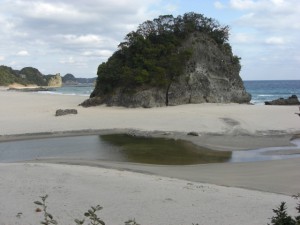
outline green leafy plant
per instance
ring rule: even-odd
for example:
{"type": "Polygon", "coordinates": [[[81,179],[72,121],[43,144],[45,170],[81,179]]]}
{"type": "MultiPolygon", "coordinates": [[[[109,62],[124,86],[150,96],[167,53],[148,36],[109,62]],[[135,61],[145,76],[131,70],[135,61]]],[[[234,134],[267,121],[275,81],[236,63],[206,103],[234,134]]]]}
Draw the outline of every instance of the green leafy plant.
{"type": "Polygon", "coordinates": [[[286,209],[287,209],[286,204],[285,202],[281,202],[280,206],[278,208],[274,209],[273,210],[273,211],[275,214],[276,215],[271,218],[271,224],[276,225],[294,225],[296,224],[293,218],[287,214],[286,209]]]}
{"type": "MultiPolygon", "coordinates": [[[[40,196],[41,200],[42,201],[35,201],[34,204],[35,204],[42,207],[42,209],[38,208],[35,210],[38,212],[43,212],[44,214],[44,220],[39,223],[45,225],[49,225],[53,224],[57,225],[58,223],[54,218],[47,210],[47,206],[46,201],[48,197],[48,195],[44,195],[46,196],[40,196]]],[[[103,209],[104,208],[99,205],[98,205],[94,207],[92,206],[86,213],[85,211],[84,215],[89,221],[90,222],[89,225],[105,225],[105,222],[101,219],[98,217],[97,212],[103,209]]],[[[85,223],[85,219],[81,220],[77,219],[73,220],[75,221],[76,225],[82,225],[85,223]]],[[[130,225],[139,225],[136,223],[132,224],[127,224],[130,225]]]]}
{"type": "MultiPolygon", "coordinates": [[[[276,215],[271,218],[271,225],[300,225],[300,202],[297,203],[296,209],[299,215],[294,218],[292,216],[288,215],[287,210],[286,204],[285,202],[281,202],[281,203],[277,208],[273,209],[273,211],[275,214],[276,215]]],[[[299,200],[300,198],[300,193],[291,197],[296,198],[294,199],[299,200]]]]}
{"type": "MultiPolygon", "coordinates": [[[[296,224],[299,225],[300,225],[300,201],[298,201],[296,208],[298,214],[299,215],[295,217],[296,224]]],[[[297,200],[300,200],[300,193],[296,194],[298,195],[293,195],[292,197],[297,200]]]]}
{"type": "MultiPolygon", "coordinates": [[[[90,220],[90,225],[105,225],[104,221],[100,219],[96,213],[96,212],[101,210],[104,208],[99,205],[98,205],[94,207],[92,206],[86,213],[85,211],[84,216],[90,220]]],[[[82,220],[75,219],[74,222],[75,220],[76,225],[80,225],[84,224],[85,220],[84,219],[82,220]]]]}
{"type": "Polygon", "coordinates": [[[134,220],[136,219],[131,219],[127,221],[126,220],[125,225],[141,225],[134,220]]]}
{"type": "Polygon", "coordinates": [[[41,224],[46,225],[54,224],[58,224],[56,220],[54,220],[52,215],[47,211],[46,199],[48,198],[48,195],[44,195],[46,196],[40,196],[40,197],[42,201],[36,201],[33,203],[42,207],[42,211],[44,212],[44,220],[40,222],[41,224]]]}

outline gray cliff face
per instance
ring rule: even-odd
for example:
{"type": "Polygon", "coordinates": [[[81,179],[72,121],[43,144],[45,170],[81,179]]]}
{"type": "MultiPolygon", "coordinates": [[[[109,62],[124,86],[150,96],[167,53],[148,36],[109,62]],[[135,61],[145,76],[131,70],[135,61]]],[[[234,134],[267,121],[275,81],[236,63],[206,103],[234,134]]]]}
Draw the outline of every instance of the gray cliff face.
{"type": "Polygon", "coordinates": [[[232,102],[237,103],[250,103],[251,97],[245,90],[242,79],[239,77],[240,67],[237,58],[233,56],[230,47],[227,49],[221,49],[213,40],[202,34],[198,33],[193,35],[184,43],[183,48],[192,48],[194,54],[187,64],[185,74],[180,77],[179,81],[172,83],[169,92],[169,105],[176,105],[190,103],[202,103],[206,102],[211,103],[228,103],[232,102]]]}
{"type": "Polygon", "coordinates": [[[86,107],[98,104],[106,104],[110,106],[141,107],[149,108],[170,105],[177,105],[193,103],[249,103],[251,99],[251,95],[246,92],[242,81],[239,75],[240,69],[240,65],[238,59],[232,55],[231,47],[229,45],[220,49],[219,45],[206,35],[201,33],[195,33],[188,38],[182,45],[182,49],[191,49],[193,54],[186,66],[185,71],[179,78],[171,83],[167,92],[167,88],[141,88],[132,93],[125,92],[120,88],[114,91],[114,93],[108,96],[91,98],[81,104],[86,107]]]}

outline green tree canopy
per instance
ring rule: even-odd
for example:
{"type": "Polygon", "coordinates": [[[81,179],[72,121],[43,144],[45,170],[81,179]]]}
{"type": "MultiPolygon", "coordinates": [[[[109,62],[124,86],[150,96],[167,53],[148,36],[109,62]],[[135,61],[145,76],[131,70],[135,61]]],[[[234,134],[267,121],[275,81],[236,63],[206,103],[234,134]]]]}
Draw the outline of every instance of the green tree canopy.
{"type": "Polygon", "coordinates": [[[132,91],[148,87],[160,87],[165,89],[167,93],[170,86],[183,72],[186,63],[193,54],[192,50],[180,48],[183,41],[191,34],[197,32],[202,32],[207,34],[219,45],[228,45],[229,26],[221,26],[216,20],[191,12],[174,18],[172,15],[166,15],[160,16],[152,21],[148,20],[138,26],[138,29],[127,34],[123,42],[119,43],[119,48],[106,62],[99,65],[97,74],[98,75],[96,88],[90,97],[105,95],[111,93],[117,88],[121,87],[128,91],[132,91]]]}
{"type": "Polygon", "coordinates": [[[28,83],[27,82],[25,79],[23,79],[17,75],[17,72],[10,67],[9,67],[2,65],[0,67],[0,86],[6,86],[13,83],[19,83],[24,85],[28,83]]]}

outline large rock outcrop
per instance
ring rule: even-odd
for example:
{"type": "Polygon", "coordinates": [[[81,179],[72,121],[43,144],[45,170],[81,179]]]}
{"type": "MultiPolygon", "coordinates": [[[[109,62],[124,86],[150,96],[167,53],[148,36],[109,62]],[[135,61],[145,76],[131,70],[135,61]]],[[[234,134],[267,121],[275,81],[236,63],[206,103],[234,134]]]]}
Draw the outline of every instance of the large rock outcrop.
{"type": "Polygon", "coordinates": [[[62,85],[62,78],[59,73],[55,75],[50,77],[48,81],[48,85],[46,86],[53,87],[61,87],[62,85]]]}
{"type": "Polygon", "coordinates": [[[220,46],[211,38],[206,34],[197,32],[189,36],[182,45],[181,48],[186,49],[191,49],[193,53],[192,56],[186,64],[184,72],[177,80],[171,83],[168,91],[159,87],[142,87],[131,93],[118,87],[114,92],[108,95],[98,96],[93,96],[81,104],[85,107],[103,104],[110,106],[141,107],[149,108],[150,107],[156,107],[168,105],[176,105],[192,103],[249,103],[251,99],[251,95],[247,93],[244,87],[243,82],[239,75],[240,69],[239,59],[233,55],[229,44],[220,46]]]}
{"type": "Polygon", "coordinates": [[[103,104],[130,107],[150,107],[176,105],[192,103],[227,103],[231,102],[242,103],[249,103],[252,97],[246,92],[239,74],[241,68],[239,57],[233,55],[229,41],[229,27],[221,25],[215,20],[193,12],[189,12],[181,16],[163,15],[151,21],[146,21],[140,25],[137,30],[127,34],[123,42],[119,43],[119,48],[107,61],[99,65],[97,73],[97,84],[88,101],[81,104],[85,106],[103,104]]]}
{"type": "Polygon", "coordinates": [[[192,57],[186,65],[185,74],[180,77],[179,81],[171,85],[169,92],[169,105],[175,105],[191,103],[203,103],[207,102],[212,103],[228,103],[232,102],[239,103],[249,103],[252,97],[245,90],[242,80],[239,75],[240,69],[239,59],[235,56],[233,56],[229,45],[221,46],[217,44],[205,34],[197,33],[189,37],[183,45],[183,48],[191,48],[193,53],[192,57]]]}

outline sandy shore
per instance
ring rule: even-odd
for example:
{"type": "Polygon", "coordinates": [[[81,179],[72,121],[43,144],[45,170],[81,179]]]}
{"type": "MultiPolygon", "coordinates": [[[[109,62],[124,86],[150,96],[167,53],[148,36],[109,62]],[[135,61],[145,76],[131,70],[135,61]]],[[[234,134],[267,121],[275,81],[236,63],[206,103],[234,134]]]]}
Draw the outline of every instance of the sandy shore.
{"type": "Polygon", "coordinates": [[[184,105],[173,107],[167,107],[147,109],[140,108],[136,109],[129,109],[118,107],[105,107],[83,108],[77,105],[87,97],[73,96],[65,96],[45,95],[34,93],[19,93],[15,92],[1,91],[0,96],[1,103],[0,120],[1,128],[0,135],[17,134],[74,130],[128,128],[140,130],[176,131],[183,132],[195,131],[201,133],[213,133],[231,135],[258,135],[290,133],[298,132],[300,129],[299,117],[294,113],[298,111],[298,106],[291,106],[287,107],[277,106],[242,105],[236,104],[196,104],[184,105]],[[78,115],[74,116],[54,117],[56,109],[66,109],[68,108],[74,108],[78,110],[78,115]]]}
{"type": "MultiPolygon", "coordinates": [[[[282,201],[287,201],[290,208],[294,207],[294,201],[288,195],[300,191],[300,159],[248,163],[235,163],[186,166],[155,166],[108,162],[63,161],[57,160],[51,162],[56,163],[86,164],[94,167],[37,163],[0,164],[0,224],[36,224],[42,218],[34,210],[33,201],[43,194],[49,194],[49,208],[62,224],[73,223],[71,218],[78,217],[91,205],[101,204],[104,208],[102,215],[107,224],[121,224],[128,219],[134,218],[142,224],[252,224],[266,224],[272,215],[272,209],[282,201]],[[20,212],[20,218],[15,216],[20,212]]],[[[32,93],[24,93],[10,92],[0,89],[0,101],[2,106],[0,112],[0,141],[41,136],[39,133],[49,136],[101,132],[140,131],[146,134],[186,139],[207,147],[222,150],[240,150],[271,146],[286,146],[294,135],[300,133],[300,119],[294,113],[298,111],[297,106],[267,106],[228,104],[211,104],[189,105],[148,109],[129,109],[103,106],[85,109],[78,106],[85,98],[76,96],[60,96],[32,93]],[[59,117],[54,117],[56,109],[66,109],[73,108],[78,109],[78,114],[59,117]],[[196,137],[187,136],[186,133],[191,131],[199,132],[200,136],[196,137]]]]}
{"type": "Polygon", "coordinates": [[[43,215],[34,211],[37,207],[33,203],[41,195],[49,194],[48,203],[48,209],[61,224],[73,224],[73,218],[83,219],[83,214],[89,207],[99,204],[105,208],[98,215],[108,224],[122,224],[129,219],[134,219],[141,224],[196,224],[205,225],[209,224],[222,225],[226,224],[235,225],[256,225],[267,224],[272,214],[272,208],[276,206],[282,201],[286,201],[290,207],[295,207],[295,202],[291,197],[275,194],[248,190],[244,189],[204,184],[182,180],[115,170],[81,166],[42,164],[0,164],[0,180],[1,184],[0,207],[0,224],[38,224],[43,215]]]}

